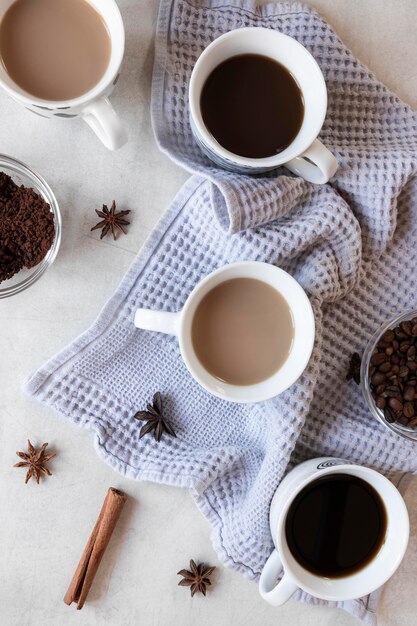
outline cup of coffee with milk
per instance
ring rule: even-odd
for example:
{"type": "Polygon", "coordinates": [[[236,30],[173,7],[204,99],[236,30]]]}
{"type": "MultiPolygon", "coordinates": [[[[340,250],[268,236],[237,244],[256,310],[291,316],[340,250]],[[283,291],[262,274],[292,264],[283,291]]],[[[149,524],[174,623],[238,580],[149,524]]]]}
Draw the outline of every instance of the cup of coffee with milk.
{"type": "Polygon", "coordinates": [[[106,147],[113,150],[122,146],[127,140],[127,133],[120,119],[115,112],[108,98],[117,82],[124,51],[125,37],[122,19],[115,0],[0,0],[0,84],[14,99],[22,104],[31,112],[46,118],[73,118],[80,116],[88,123],[106,147]]]}
{"type": "Polygon", "coordinates": [[[139,329],[177,335],[182,358],[190,373],[201,386],[214,395],[226,400],[241,403],[259,402],[273,397],[284,391],[298,379],[308,364],[314,343],[315,329],[314,317],[309,299],[303,289],[293,277],[283,270],[268,263],[247,261],[229,264],[214,271],[197,284],[187,298],[184,306],[180,312],[171,312],[137,309],[134,322],[139,329]]]}

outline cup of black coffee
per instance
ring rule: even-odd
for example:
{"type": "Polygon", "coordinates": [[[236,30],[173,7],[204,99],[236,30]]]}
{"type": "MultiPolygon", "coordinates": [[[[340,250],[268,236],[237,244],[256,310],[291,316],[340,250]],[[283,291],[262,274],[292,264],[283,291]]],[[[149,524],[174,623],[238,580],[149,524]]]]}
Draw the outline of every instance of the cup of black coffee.
{"type": "Polygon", "coordinates": [[[248,174],[258,174],[283,166],[313,183],[325,183],[333,176],[337,168],[337,160],[317,138],[325,118],[327,106],[327,90],[321,70],[312,55],[296,40],[279,32],[264,28],[242,28],[227,33],[212,42],[199,57],[192,73],[189,90],[190,119],[192,131],[199,146],[211,160],[225,169],[248,174]]]}
{"type": "Polygon", "coordinates": [[[269,603],[276,606],[284,604],[299,588],[316,597],[331,601],[349,600],[365,596],[383,585],[397,569],[405,553],[409,535],[409,522],[407,510],[402,497],[394,485],[386,478],[374,470],[339,459],[329,458],[310,459],[296,467],[287,475],[278,488],[272,500],[270,514],[270,526],[275,548],[265,565],[259,583],[260,594],[269,603]],[[276,582],[281,572],[281,580],[276,582]]]}

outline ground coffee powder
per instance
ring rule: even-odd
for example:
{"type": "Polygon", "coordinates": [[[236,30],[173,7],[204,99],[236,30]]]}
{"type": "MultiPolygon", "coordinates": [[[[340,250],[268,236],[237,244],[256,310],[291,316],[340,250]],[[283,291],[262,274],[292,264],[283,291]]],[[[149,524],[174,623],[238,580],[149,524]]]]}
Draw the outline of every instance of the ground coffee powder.
{"type": "Polygon", "coordinates": [[[55,234],[54,217],[49,205],[34,189],[17,185],[5,172],[0,172],[0,282],[10,278],[24,267],[29,269],[40,263],[52,246],[55,234]]]}

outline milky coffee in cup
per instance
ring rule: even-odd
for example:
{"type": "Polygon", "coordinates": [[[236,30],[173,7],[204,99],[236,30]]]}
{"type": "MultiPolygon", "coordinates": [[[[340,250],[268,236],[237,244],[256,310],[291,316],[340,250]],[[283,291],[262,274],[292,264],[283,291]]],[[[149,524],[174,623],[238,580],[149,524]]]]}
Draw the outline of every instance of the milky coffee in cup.
{"type": "Polygon", "coordinates": [[[267,379],[280,369],[290,353],[294,337],[294,326],[291,310],[286,300],[274,287],[260,280],[242,277],[224,281],[210,290],[202,299],[195,312],[192,325],[192,342],[195,353],[200,362],[207,371],[219,380],[234,385],[252,385],[267,379]]]}
{"type": "Polygon", "coordinates": [[[111,40],[105,22],[99,13],[85,0],[18,0],[12,4],[3,17],[0,27],[0,52],[1,62],[11,79],[26,92],[39,99],[51,101],[61,101],[74,99],[89,91],[100,81],[107,69],[111,54],[111,40]]]}

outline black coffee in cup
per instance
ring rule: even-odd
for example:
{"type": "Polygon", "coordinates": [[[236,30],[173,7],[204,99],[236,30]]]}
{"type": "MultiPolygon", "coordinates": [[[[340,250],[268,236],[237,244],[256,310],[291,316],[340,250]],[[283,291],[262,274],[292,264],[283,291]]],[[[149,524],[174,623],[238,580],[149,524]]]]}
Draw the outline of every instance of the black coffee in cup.
{"type": "Polygon", "coordinates": [[[302,126],[304,115],[304,103],[301,90],[295,78],[283,65],[271,58],[256,54],[242,54],[227,59],[216,67],[207,78],[201,93],[200,106],[202,117],[207,129],[222,147],[239,156],[254,158],[263,158],[272,156],[282,151],[294,141],[302,126]]]}
{"type": "Polygon", "coordinates": [[[380,549],[385,537],[387,524],[387,517],[384,505],[380,496],[370,484],[358,477],[347,474],[333,474],[319,479],[309,484],[296,496],[287,514],[285,528],[287,543],[293,556],[299,564],[314,574],[331,578],[337,578],[354,574],[366,566],[376,555],[380,549]]]}

